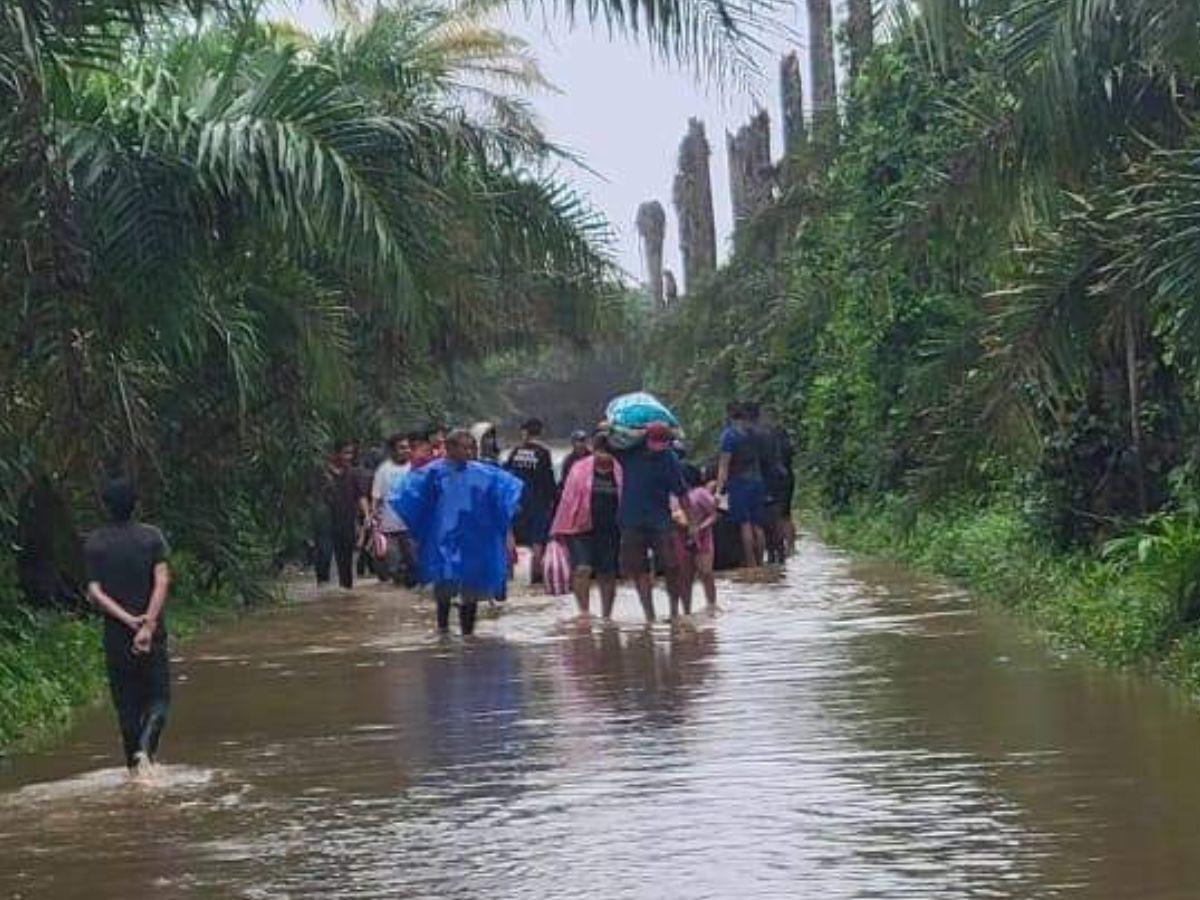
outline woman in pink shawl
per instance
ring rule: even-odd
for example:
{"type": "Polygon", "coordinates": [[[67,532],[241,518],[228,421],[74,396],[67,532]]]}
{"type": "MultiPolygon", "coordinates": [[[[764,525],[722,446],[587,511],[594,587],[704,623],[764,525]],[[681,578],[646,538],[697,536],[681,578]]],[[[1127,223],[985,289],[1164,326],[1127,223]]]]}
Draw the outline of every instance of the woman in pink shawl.
{"type": "Polygon", "coordinates": [[[593,440],[593,455],[579,459],[572,467],[563,485],[561,498],[551,529],[552,536],[566,542],[572,566],[572,587],[581,613],[587,615],[590,610],[590,588],[593,575],[599,586],[604,619],[610,619],[615,600],[620,551],[620,534],[617,515],[623,480],[621,467],[612,454],[606,435],[598,433],[593,440]]]}

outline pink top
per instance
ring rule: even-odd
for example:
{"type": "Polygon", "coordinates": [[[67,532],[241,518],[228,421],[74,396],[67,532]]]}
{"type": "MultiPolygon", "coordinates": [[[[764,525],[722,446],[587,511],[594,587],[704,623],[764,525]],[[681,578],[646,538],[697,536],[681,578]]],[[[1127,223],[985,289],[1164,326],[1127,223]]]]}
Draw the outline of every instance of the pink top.
{"type": "MultiPolygon", "coordinates": [[[[551,535],[557,537],[588,533],[592,530],[591,504],[595,459],[595,455],[581,459],[573,465],[564,484],[561,496],[551,529],[551,535]]],[[[621,465],[613,459],[613,472],[619,496],[622,490],[623,476],[621,465]]]]}
{"type": "MultiPolygon", "coordinates": [[[[694,518],[698,525],[702,526],[700,530],[711,530],[715,524],[717,513],[717,503],[712,493],[706,488],[702,486],[691,489],[688,494],[688,498],[694,518]]],[[[680,507],[677,499],[672,496],[671,501],[673,510],[678,510],[680,507]]]]}

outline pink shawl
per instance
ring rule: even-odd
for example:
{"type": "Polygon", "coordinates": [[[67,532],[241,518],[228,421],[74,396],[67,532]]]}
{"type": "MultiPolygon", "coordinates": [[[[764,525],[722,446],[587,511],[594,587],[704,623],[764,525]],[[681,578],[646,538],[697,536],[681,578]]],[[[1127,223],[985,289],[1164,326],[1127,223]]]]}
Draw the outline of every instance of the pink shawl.
{"type": "MultiPolygon", "coordinates": [[[[595,464],[595,456],[589,456],[577,461],[571,469],[563,486],[562,494],[551,529],[551,534],[556,537],[583,534],[592,531],[591,502],[595,464]]],[[[614,459],[613,464],[613,472],[619,497],[622,491],[623,475],[621,465],[614,459]]]]}

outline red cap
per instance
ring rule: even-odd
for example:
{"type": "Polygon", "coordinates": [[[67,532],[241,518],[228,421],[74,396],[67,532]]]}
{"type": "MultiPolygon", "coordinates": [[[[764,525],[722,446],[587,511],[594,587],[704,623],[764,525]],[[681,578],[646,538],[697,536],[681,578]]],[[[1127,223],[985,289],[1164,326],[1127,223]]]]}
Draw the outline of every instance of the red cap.
{"type": "Polygon", "coordinates": [[[645,431],[646,439],[648,448],[652,450],[660,450],[665,449],[670,446],[673,436],[670,426],[662,422],[651,422],[646,426],[645,431]]]}

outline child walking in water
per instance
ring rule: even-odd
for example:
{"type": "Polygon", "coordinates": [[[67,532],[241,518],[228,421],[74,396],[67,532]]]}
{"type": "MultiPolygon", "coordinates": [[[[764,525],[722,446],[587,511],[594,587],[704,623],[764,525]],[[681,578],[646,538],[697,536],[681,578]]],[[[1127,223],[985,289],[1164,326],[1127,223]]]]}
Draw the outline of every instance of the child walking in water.
{"type": "Polygon", "coordinates": [[[694,584],[698,580],[703,586],[709,611],[715,610],[717,597],[714,570],[715,549],[714,528],[718,514],[715,496],[703,485],[703,476],[699,469],[690,465],[684,467],[684,480],[688,487],[688,498],[697,527],[695,540],[688,540],[688,519],[678,501],[672,497],[672,516],[676,526],[673,536],[680,565],[679,582],[684,615],[691,614],[694,584]]]}

